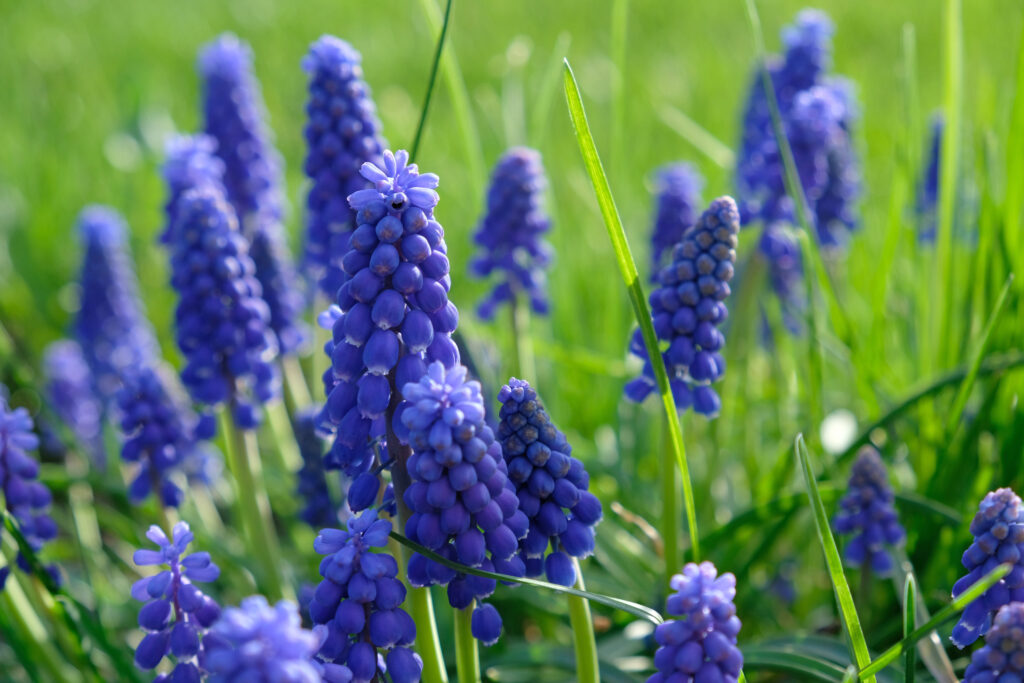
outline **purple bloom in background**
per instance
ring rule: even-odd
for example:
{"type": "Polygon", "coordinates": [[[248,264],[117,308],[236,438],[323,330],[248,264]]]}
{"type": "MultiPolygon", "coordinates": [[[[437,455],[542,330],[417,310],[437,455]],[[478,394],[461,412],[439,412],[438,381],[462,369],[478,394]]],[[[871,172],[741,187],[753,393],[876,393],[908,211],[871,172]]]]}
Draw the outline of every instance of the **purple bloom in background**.
{"type": "Polygon", "coordinates": [[[303,462],[302,466],[297,474],[297,497],[305,503],[300,513],[300,518],[314,529],[338,523],[338,507],[332,499],[325,473],[323,458],[325,449],[323,440],[317,432],[316,418],[320,408],[310,407],[297,414],[294,419],[294,433],[303,462]]]}
{"type": "Polygon", "coordinates": [[[102,470],[106,464],[106,455],[103,439],[103,406],[95,394],[92,376],[79,344],[71,340],[59,340],[49,345],[43,354],[43,373],[45,377],[45,395],[50,407],[61,421],[66,425],[96,466],[102,470]]]}
{"type": "Polygon", "coordinates": [[[664,264],[665,254],[670,252],[682,239],[685,232],[697,222],[700,202],[700,193],[704,183],[703,179],[693,165],[686,163],[674,163],[663,166],[656,172],[656,194],[655,217],[651,240],[651,280],[656,281],[658,272],[664,264]]]}
{"type": "MultiPolygon", "coordinates": [[[[467,369],[461,365],[446,371],[441,362],[433,362],[421,380],[404,384],[401,423],[414,452],[407,464],[412,484],[405,490],[404,501],[413,513],[406,523],[405,536],[457,563],[521,577],[526,569],[518,556],[519,540],[525,536],[529,526],[508,476],[501,448],[485,419],[485,408],[478,381],[467,381],[467,369]]],[[[496,581],[461,573],[416,553],[409,560],[408,577],[412,586],[445,585],[451,607],[465,610],[478,603],[471,622],[474,636],[489,646],[498,640],[502,625],[496,611],[478,601],[494,593],[496,581]]]]}
{"type": "MultiPolygon", "coordinates": [[[[725,365],[721,352],[725,339],[718,327],[727,315],[725,300],[730,293],[729,283],[733,276],[740,225],[738,208],[730,197],[722,197],[713,201],[673,251],[672,261],[658,273],[658,286],[650,295],[654,327],[660,341],[667,345],[662,354],[678,409],[683,410],[692,406],[696,412],[711,417],[720,412],[720,399],[711,384],[724,375],[725,365]]],[[[638,328],[630,344],[630,352],[646,361],[642,375],[625,386],[626,397],[639,403],[655,390],[656,380],[638,328]]]]}
{"type": "Polygon", "coordinates": [[[471,273],[481,279],[497,273],[497,283],[491,292],[478,304],[478,314],[485,320],[492,319],[498,306],[522,296],[527,297],[535,313],[544,314],[548,311],[545,270],[551,259],[551,246],[543,239],[550,227],[550,220],[544,208],[544,194],[548,184],[539,152],[525,147],[508,149],[495,166],[488,191],[486,212],[474,236],[474,242],[480,249],[470,265],[471,273]]]}
{"type": "Polygon", "coordinates": [[[280,156],[273,145],[272,134],[266,122],[267,114],[258,83],[252,71],[252,50],[233,34],[224,34],[203,48],[199,56],[199,69],[203,82],[204,131],[216,142],[215,151],[223,163],[223,182],[228,200],[233,205],[243,233],[251,243],[250,254],[256,266],[256,277],[262,287],[262,295],[270,310],[270,325],[277,336],[282,354],[295,352],[304,341],[306,333],[300,319],[304,305],[304,299],[287,245],[283,227],[283,182],[280,156]]]}
{"type": "Polygon", "coordinates": [[[1024,602],[1024,503],[1010,488],[1002,488],[986,495],[969,527],[975,539],[962,556],[962,564],[969,572],[954,584],[952,595],[956,598],[978,580],[1004,562],[1013,563],[1012,571],[967,606],[953,629],[951,639],[958,648],[963,649],[988,632],[993,616],[999,608],[1011,602],[1024,602]]]}
{"type": "Polygon", "coordinates": [[[413,683],[420,680],[422,661],[411,649],[417,632],[413,620],[401,606],[406,596],[406,587],[398,577],[398,562],[387,552],[374,550],[386,548],[392,525],[387,519],[378,519],[377,510],[369,509],[348,521],[348,531],[329,528],[321,530],[314,543],[316,553],[325,555],[320,565],[321,581],[309,605],[309,613],[314,624],[323,624],[327,632],[318,652],[320,658],[345,665],[351,670],[354,680],[370,681],[386,672],[394,683],[413,683]]]}
{"type": "Polygon", "coordinates": [[[218,141],[207,135],[174,135],[165,144],[165,159],[161,170],[168,192],[168,196],[164,206],[166,217],[165,227],[160,237],[161,244],[172,245],[175,240],[174,230],[178,219],[178,206],[183,195],[190,190],[210,183],[226,193],[223,183],[225,169],[223,161],[215,155],[218,141]]]}
{"type": "Polygon", "coordinates": [[[1014,602],[999,608],[992,626],[985,637],[985,645],[973,653],[971,661],[964,674],[964,683],[997,683],[1024,680],[1024,603],[1014,602]]]}
{"type": "Polygon", "coordinates": [[[918,220],[918,241],[924,243],[933,243],[936,238],[937,213],[940,177],[941,151],[944,126],[944,120],[940,113],[932,116],[929,138],[927,161],[918,188],[915,208],[918,220]]]}
{"type": "Polygon", "coordinates": [[[322,292],[333,301],[346,277],[341,261],[348,251],[349,236],[363,221],[356,218],[357,207],[350,207],[346,199],[352,193],[372,186],[372,182],[359,173],[366,161],[381,167],[386,144],[380,133],[381,126],[369,88],[363,79],[360,54],[346,42],[326,34],[312,44],[308,55],[303,59],[302,67],[309,75],[309,98],[306,106],[307,122],[304,132],[307,148],[304,170],[311,183],[306,206],[307,227],[303,271],[316,279],[322,292]]]}
{"type": "Polygon", "coordinates": [[[187,522],[181,521],[174,526],[170,540],[160,527],[152,525],[145,536],[159,548],[135,550],[133,560],[137,566],[167,566],[156,574],[139,579],[131,587],[131,597],[146,603],[139,611],[138,624],[147,633],[136,648],[135,662],[143,670],[152,670],[167,656],[173,656],[175,666],[171,675],[160,675],[156,681],[199,681],[204,651],[207,644],[207,631],[220,615],[220,609],[216,602],[194,585],[216,580],[220,572],[206,551],[183,555],[194,537],[187,522]]]}
{"type": "Polygon", "coordinates": [[[589,490],[589,476],[582,462],[571,455],[572,449],[562,432],[554,425],[539,399],[536,391],[525,381],[512,378],[499,390],[498,399],[502,404],[497,435],[502,447],[510,481],[514,483],[520,511],[529,519],[529,531],[519,544],[520,557],[524,561],[527,576],[539,576],[545,572],[549,582],[569,586],[577,582],[576,572],[570,557],[582,558],[594,553],[594,526],[602,517],[602,504],[589,490]]]}
{"type": "Polygon", "coordinates": [[[834,527],[839,534],[854,536],[845,548],[844,557],[849,566],[858,567],[865,565],[881,576],[888,576],[893,568],[893,561],[885,546],[902,546],[905,539],[905,533],[899,521],[893,504],[894,496],[889,484],[885,466],[874,447],[867,446],[862,448],[853,466],[847,492],[840,502],[840,511],[834,519],[834,527]]]}

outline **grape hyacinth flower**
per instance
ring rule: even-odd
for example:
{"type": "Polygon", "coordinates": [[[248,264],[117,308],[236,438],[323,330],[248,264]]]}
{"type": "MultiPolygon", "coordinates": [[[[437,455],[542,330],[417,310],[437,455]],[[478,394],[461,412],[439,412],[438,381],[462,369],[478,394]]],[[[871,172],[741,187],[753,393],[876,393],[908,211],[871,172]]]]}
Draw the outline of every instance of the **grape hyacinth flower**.
{"type": "Polygon", "coordinates": [[[369,88],[363,79],[360,54],[345,41],[325,34],[311,45],[310,52],[302,61],[302,67],[309,75],[309,98],[306,106],[307,122],[304,131],[308,149],[303,170],[312,183],[306,201],[307,225],[303,271],[316,278],[321,290],[333,301],[346,277],[341,261],[347,253],[350,233],[366,221],[355,218],[359,208],[350,206],[346,199],[352,193],[372,186],[372,182],[360,173],[365,162],[381,167],[386,144],[380,133],[381,127],[369,88]]]}
{"type": "Polygon", "coordinates": [[[487,210],[474,235],[474,243],[480,248],[470,267],[471,273],[483,279],[497,272],[499,281],[478,306],[478,314],[485,320],[492,319],[498,306],[522,296],[527,297],[534,312],[544,315],[549,311],[544,269],[551,261],[551,247],[543,238],[550,228],[550,221],[543,206],[544,194],[548,184],[539,152],[529,148],[517,147],[508,150],[495,165],[487,198],[487,210]]]}
{"type": "Polygon", "coordinates": [[[411,617],[402,607],[406,594],[406,587],[398,577],[398,562],[388,552],[373,550],[386,548],[392,526],[388,519],[378,519],[377,510],[369,509],[348,521],[348,531],[329,528],[321,530],[313,544],[317,553],[325,556],[320,565],[321,581],[308,608],[313,623],[325,625],[327,632],[318,652],[320,658],[347,665],[357,681],[372,681],[385,670],[394,683],[413,683],[420,680],[423,663],[411,648],[416,636],[416,627],[411,617]]]}
{"type": "Polygon", "coordinates": [[[299,517],[314,529],[338,523],[338,510],[332,499],[325,473],[323,460],[324,450],[324,443],[317,431],[316,421],[320,408],[312,407],[304,410],[294,417],[294,432],[303,463],[297,475],[297,497],[305,503],[299,517]]]}
{"type": "Polygon", "coordinates": [[[970,663],[964,673],[964,683],[999,683],[1003,681],[1024,680],[1024,603],[1012,602],[1000,608],[996,615],[992,626],[985,637],[985,645],[973,653],[970,663]]]}
{"type": "Polygon", "coordinates": [[[204,132],[216,141],[215,151],[223,163],[223,183],[227,198],[234,207],[241,231],[251,242],[250,254],[256,266],[256,277],[262,287],[262,296],[270,310],[270,325],[276,334],[281,352],[287,354],[296,351],[305,340],[306,332],[300,320],[304,302],[283,229],[284,197],[280,155],[274,147],[260,88],[252,69],[252,52],[249,46],[231,34],[224,34],[202,48],[199,57],[199,69],[203,83],[204,132]]]}
{"type": "MultiPolygon", "coordinates": [[[[720,399],[711,384],[722,377],[726,368],[721,352],[725,339],[717,326],[728,316],[725,301],[730,293],[729,283],[733,276],[740,225],[736,203],[729,197],[721,197],[713,201],[673,251],[672,261],[657,274],[659,287],[650,294],[654,328],[660,341],[668,343],[662,354],[677,407],[680,411],[692,406],[696,412],[709,417],[716,416],[721,407],[720,399]]],[[[641,402],[655,390],[656,381],[639,329],[634,334],[630,347],[630,352],[646,361],[642,375],[625,386],[625,394],[630,400],[641,402]]]]}
{"type": "Polygon", "coordinates": [[[1006,561],[1014,566],[1006,576],[967,606],[952,631],[951,641],[959,648],[963,649],[988,632],[993,616],[998,609],[1011,602],[1024,602],[1024,503],[1010,488],[1002,488],[986,495],[969,527],[975,539],[962,556],[962,564],[969,572],[954,584],[952,594],[954,599],[986,574],[1006,561]]]}
{"type": "Polygon", "coordinates": [[[725,683],[737,683],[742,668],[743,656],[737,645],[737,635],[742,625],[735,613],[735,576],[730,573],[719,575],[711,562],[704,562],[699,565],[690,562],[683,568],[683,572],[672,577],[670,584],[675,593],[668,597],[666,607],[667,614],[681,618],[666,621],[655,628],[655,639],[659,646],[653,660],[658,671],[647,679],[647,683],[667,683],[677,681],[721,681],[725,683]]]}
{"type": "Polygon", "coordinates": [[[178,221],[179,206],[182,197],[187,191],[209,184],[216,186],[223,193],[227,194],[223,184],[223,178],[225,170],[223,161],[215,155],[217,140],[204,134],[174,135],[165,144],[165,159],[161,169],[168,194],[164,207],[166,218],[165,228],[160,237],[160,243],[171,246],[176,242],[175,231],[178,221]]]}
{"type": "Polygon", "coordinates": [[[106,453],[103,441],[103,406],[95,394],[92,376],[79,344],[72,340],[59,340],[49,345],[43,353],[43,372],[45,379],[45,394],[50,407],[68,428],[96,466],[101,469],[105,468],[106,453]]]}
{"type": "Polygon", "coordinates": [[[860,452],[853,466],[847,492],[840,502],[840,510],[833,523],[838,534],[852,534],[853,538],[845,549],[844,558],[849,566],[858,567],[865,565],[882,577],[889,575],[893,568],[893,561],[885,546],[902,546],[906,537],[893,506],[894,495],[889,485],[885,466],[874,447],[866,446],[860,452]]]}
{"type": "Polygon", "coordinates": [[[675,163],[663,166],[656,172],[656,195],[655,218],[651,240],[651,275],[652,281],[656,281],[658,272],[664,264],[665,257],[683,238],[686,231],[697,222],[703,179],[693,165],[686,163],[675,163]]]}
{"type": "Polygon", "coordinates": [[[277,373],[273,360],[277,351],[275,339],[268,326],[269,314],[266,304],[260,297],[260,287],[254,276],[255,268],[248,252],[248,244],[239,231],[233,211],[216,186],[208,184],[186,192],[181,198],[172,257],[172,285],[180,296],[176,311],[177,341],[187,361],[180,376],[195,401],[210,407],[229,401],[238,426],[244,429],[256,427],[260,417],[253,403],[262,403],[277,397],[279,390],[277,373]]]}
{"type": "Polygon", "coordinates": [[[545,573],[549,582],[569,586],[577,582],[576,572],[571,557],[584,558],[594,551],[594,526],[602,517],[602,504],[589,490],[589,477],[582,462],[570,454],[572,450],[564,435],[553,423],[535,391],[526,381],[512,378],[499,390],[498,399],[501,403],[497,434],[507,464],[509,480],[515,485],[520,509],[529,520],[529,532],[520,542],[519,551],[526,568],[526,575],[533,577],[545,573]]]}
{"type": "MultiPolygon", "coordinates": [[[[46,485],[38,481],[39,463],[27,453],[39,447],[39,439],[33,431],[33,421],[27,410],[22,407],[11,409],[6,400],[6,387],[0,384],[0,489],[3,495],[6,511],[16,519],[20,529],[32,550],[38,552],[45,542],[56,538],[58,527],[48,512],[52,497],[46,485]]],[[[16,563],[26,574],[31,568],[19,549],[16,563]]],[[[6,566],[0,569],[0,591],[4,587],[10,568],[6,566]]],[[[58,575],[56,568],[51,566],[47,570],[57,579],[58,575]]]]}
{"type": "MultiPolygon", "coordinates": [[[[404,384],[400,418],[404,434],[414,451],[407,464],[411,482],[403,497],[412,514],[406,524],[405,535],[429,549],[463,565],[516,576],[524,575],[525,567],[517,554],[520,539],[526,535],[529,526],[509,479],[501,448],[485,419],[485,409],[479,382],[467,380],[467,369],[460,365],[447,371],[441,362],[433,362],[421,380],[404,384]]],[[[471,622],[473,636],[488,646],[500,637],[502,622],[495,609],[478,601],[494,593],[496,581],[458,572],[416,553],[409,560],[408,577],[412,586],[446,585],[449,602],[454,609],[469,609],[477,601],[471,622]]]]}
{"type": "Polygon", "coordinates": [[[937,114],[932,117],[929,137],[927,163],[924,169],[918,189],[915,209],[919,223],[918,228],[918,241],[924,243],[933,243],[936,238],[936,229],[939,188],[942,139],[944,128],[944,120],[941,115],[937,114]]]}
{"type": "Polygon", "coordinates": [[[132,558],[137,566],[168,566],[157,574],[139,579],[131,587],[131,597],[146,603],[139,611],[138,623],[147,633],[136,648],[135,662],[142,669],[151,670],[157,667],[165,656],[173,655],[175,665],[172,674],[158,676],[157,681],[199,681],[204,650],[207,644],[207,631],[220,615],[219,605],[194,584],[217,580],[220,571],[207,552],[184,553],[194,537],[187,522],[181,521],[173,526],[171,539],[159,526],[152,525],[145,536],[159,548],[136,550],[132,558]]]}

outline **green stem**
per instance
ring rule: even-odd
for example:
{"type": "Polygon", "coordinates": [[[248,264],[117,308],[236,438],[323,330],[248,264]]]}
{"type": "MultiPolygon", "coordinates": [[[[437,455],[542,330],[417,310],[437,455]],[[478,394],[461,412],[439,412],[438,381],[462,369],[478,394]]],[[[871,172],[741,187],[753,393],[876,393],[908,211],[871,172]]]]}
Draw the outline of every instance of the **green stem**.
{"type": "MultiPolygon", "coordinates": [[[[600,683],[600,676],[598,655],[592,617],[588,600],[570,594],[567,598],[568,602],[570,621],[572,627],[577,670],[577,682],[582,683],[600,683]]],[[[575,586],[578,590],[585,590],[585,585],[579,561],[573,557],[573,565],[576,571],[577,580],[575,586]]]]}
{"type": "Polygon", "coordinates": [[[284,402],[280,401],[274,401],[266,405],[267,423],[276,446],[275,452],[277,456],[275,464],[282,470],[282,474],[298,472],[302,464],[302,460],[294,433],[292,424],[284,402]]]}
{"type": "Polygon", "coordinates": [[[53,680],[73,680],[68,677],[68,671],[62,664],[62,659],[55,648],[49,635],[23,590],[17,576],[13,575],[14,567],[2,592],[0,590],[0,601],[6,614],[10,615],[15,626],[21,633],[25,642],[30,646],[32,651],[28,653],[16,653],[19,657],[23,654],[35,664],[46,668],[53,680]]]}
{"type": "Polygon", "coordinates": [[[679,526],[680,519],[679,502],[679,490],[674,453],[671,444],[667,421],[663,421],[662,442],[660,451],[661,461],[662,498],[661,529],[664,551],[665,568],[664,581],[666,590],[673,574],[680,569],[679,526]]]}
{"type": "Polygon", "coordinates": [[[537,378],[533,345],[529,329],[530,314],[528,304],[524,305],[519,296],[514,294],[509,306],[513,351],[512,364],[513,362],[512,376],[534,382],[537,378]]]}
{"type": "Polygon", "coordinates": [[[481,679],[477,642],[471,631],[471,618],[475,606],[475,602],[466,608],[454,610],[454,621],[455,643],[458,683],[479,683],[481,679]]]}
{"type": "Polygon", "coordinates": [[[280,358],[283,380],[285,404],[290,415],[294,415],[300,410],[312,404],[313,400],[310,390],[298,359],[293,354],[280,358]]]}

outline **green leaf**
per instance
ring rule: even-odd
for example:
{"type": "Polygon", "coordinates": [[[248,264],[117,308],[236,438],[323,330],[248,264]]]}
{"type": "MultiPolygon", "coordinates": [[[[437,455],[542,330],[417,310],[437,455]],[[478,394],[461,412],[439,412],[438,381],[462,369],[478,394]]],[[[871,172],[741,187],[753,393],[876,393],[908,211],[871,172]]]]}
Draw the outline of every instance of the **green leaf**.
{"type": "Polygon", "coordinates": [[[442,24],[437,43],[419,120],[414,138],[410,147],[409,156],[410,162],[415,160],[420,144],[424,130],[435,85],[449,24],[453,0],[448,0],[445,11],[442,24]]]}
{"type": "Polygon", "coordinates": [[[658,114],[663,123],[721,168],[728,171],[733,169],[735,162],[735,154],[730,146],[725,144],[679,109],[666,104],[658,108],[658,114]]]}
{"type": "MultiPolygon", "coordinates": [[[[904,591],[903,635],[905,640],[913,631],[916,624],[916,583],[913,573],[907,573],[904,591]]],[[[916,648],[908,647],[905,654],[905,683],[914,683],[916,663],[916,648]]]]}

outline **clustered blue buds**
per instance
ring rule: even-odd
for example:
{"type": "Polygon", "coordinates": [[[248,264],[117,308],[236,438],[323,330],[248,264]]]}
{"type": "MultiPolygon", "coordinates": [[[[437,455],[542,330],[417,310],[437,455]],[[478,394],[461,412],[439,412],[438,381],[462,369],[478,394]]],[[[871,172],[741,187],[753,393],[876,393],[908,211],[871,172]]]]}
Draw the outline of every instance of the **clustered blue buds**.
{"type": "Polygon", "coordinates": [[[667,620],[655,629],[655,638],[659,646],[653,660],[658,671],[647,679],[647,683],[671,683],[677,681],[721,681],[725,683],[737,683],[744,658],[737,645],[737,635],[742,625],[735,612],[735,576],[730,573],[719,575],[711,562],[704,562],[699,565],[690,562],[683,568],[683,572],[672,577],[670,584],[675,593],[667,598],[666,613],[681,619],[667,620]]]}
{"type": "Polygon", "coordinates": [[[49,345],[43,354],[43,372],[45,379],[45,394],[50,407],[61,421],[65,424],[96,466],[102,470],[106,463],[106,454],[103,439],[103,406],[94,393],[94,385],[91,373],[78,343],[72,340],[59,340],[49,345]]]}
{"type": "Polygon", "coordinates": [[[529,532],[520,542],[519,549],[528,576],[538,576],[543,572],[551,583],[570,586],[576,582],[576,572],[571,557],[582,558],[594,553],[594,526],[602,517],[602,504],[589,490],[589,476],[582,462],[571,455],[572,450],[563,433],[554,425],[535,391],[526,381],[512,378],[499,390],[498,400],[502,403],[497,433],[507,465],[509,480],[514,483],[520,511],[529,519],[529,532]]]}
{"type": "Polygon", "coordinates": [[[877,451],[868,445],[860,451],[852,469],[847,492],[840,502],[840,511],[834,519],[835,530],[840,534],[852,534],[853,538],[845,548],[844,556],[848,566],[859,567],[865,564],[882,577],[889,575],[894,565],[886,546],[901,546],[905,539],[905,533],[899,521],[893,504],[894,496],[888,482],[887,471],[877,451]]]}
{"type": "Polygon", "coordinates": [[[136,550],[132,558],[137,566],[168,566],[156,574],[139,579],[131,587],[131,597],[146,603],[139,611],[138,625],[147,632],[137,647],[135,655],[136,664],[143,669],[152,670],[169,654],[174,656],[175,666],[170,677],[161,675],[156,681],[200,682],[208,629],[221,616],[218,604],[194,585],[216,580],[220,572],[206,551],[183,555],[194,537],[187,522],[181,521],[173,526],[171,539],[156,525],[151,526],[145,536],[159,548],[136,550]]]}
{"type": "MultiPolygon", "coordinates": [[[[406,524],[405,536],[448,559],[469,567],[475,567],[521,577],[526,569],[517,554],[520,539],[528,532],[528,522],[509,479],[501,448],[485,419],[485,409],[479,382],[467,380],[467,369],[460,365],[448,371],[441,362],[432,363],[420,381],[404,384],[400,419],[404,437],[414,449],[406,464],[412,482],[404,493],[404,501],[412,512],[406,524]]],[[[451,607],[465,609],[494,592],[496,581],[462,573],[416,553],[409,560],[408,577],[412,586],[445,585],[451,607]]],[[[498,640],[503,623],[491,605],[477,606],[471,620],[473,635],[489,646],[498,640]]]]}
{"type": "Polygon", "coordinates": [[[326,477],[323,460],[324,443],[317,431],[317,418],[320,408],[312,407],[301,411],[294,417],[294,433],[303,463],[297,475],[297,497],[305,503],[299,517],[314,529],[338,523],[338,509],[332,498],[326,477]]]}
{"type": "MultiPolygon", "coordinates": [[[[716,415],[721,407],[720,399],[711,384],[724,375],[725,365],[721,352],[725,339],[718,327],[728,314],[725,302],[730,293],[729,283],[733,276],[740,225],[736,203],[729,197],[721,197],[713,201],[673,251],[672,261],[657,274],[659,287],[650,294],[654,328],[659,339],[668,344],[662,354],[677,407],[682,410],[692,406],[696,412],[710,417],[716,415]]],[[[631,400],[640,402],[653,392],[657,382],[638,328],[630,344],[630,352],[646,361],[642,375],[625,386],[625,394],[631,400]]]]}
{"type": "Polygon", "coordinates": [[[697,222],[700,203],[700,193],[703,186],[703,179],[695,167],[688,163],[673,163],[661,167],[656,174],[656,194],[655,217],[651,240],[651,280],[656,281],[658,272],[665,264],[665,254],[670,252],[683,238],[686,231],[697,222]]]}
{"type": "Polygon", "coordinates": [[[925,243],[935,242],[936,235],[942,140],[944,128],[944,119],[939,113],[932,116],[926,161],[918,188],[915,208],[918,221],[918,241],[925,243]]]}
{"type": "Polygon", "coordinates": [[[161,244],[172,245],[175,241],[175,227],[178,222],[178,206],[183,195],[189,190],[210,184],[216,186],[222,193],[226,193],[223,183],[224,169],[224,162],[215,155],[217,140],[203,133],[194,135],[173,135],[165,144],[165,159],[161,170],[167,190],[167,199],[164,206],[166,221],[164,229],[160,236],[161,244]]]}
{"type": "Polygon", "coordinates": [[[1024,680],[1024,603],[1012,602],[1000,608],[996,615],[992,626],[985,637],[985,645],[973,653],[971,661],[964,674],[964,683],[1000,683],[1004,681],[1024,680]]]}
{"type": "Polygon", "coordinates": [[[390,679],[396,683],[413,683],[420,680],[423,660],[410,649],[416,637],[415,623],[402,607],[407,589],[398,577],[398,563],[390,553],[373,550],[386,547],[392,526],[388,519],[379,519],[376,509],[369,509],[348,521],[348,531],[329,528],[321,530],[314,543],[316,552],[325,556],[320,565],[321,580],[308,607],[313,623],[326,625],[327,632],[318,654],[320,658],[344,664],[350,669],[355,680],[370,681],[385,669],[379,665],[378,651],[387,652],[383,659],[390,679]]]}
{"type": "Polygon", "coordinates": [[[1011,602],[1024,602],[1024,503],[1010,488],[1002,488],[986,494],[969,528],[975,539],[962,556],[962,564],[969,572],[954,584],[952,594],[955,598],[1001,563],[1010,563],[1014,566],[1007,575],[967,606],[952,631],[951,641],[961,650],[989,631],[993,616],[999,608],[1011,602]]]}
{"type": "Polygon", "coordinates": [[[552,248],[543,238],[550,228],[550,220],[544,208],[544,193],[548,185],[539,151],[517,146],[508,150],[499,160],[494,169],[487,197],[487,208],[474,236],[474,242],[480,249],[470,265],[470,272],[481,279],[497,272],[498,281],[493,289],[478,305],[478,314],[485,320],[492,319],[499,305],[521,296],[527,297],[533,310],[541,315],[548,312],[548,301],[544,269],[551,261],[552,248]]]}
{"type": "Polygon", "coordinates": [[[311,45],[309,54],[303,59],[302,66],[309,75],[309,98],[306,106],[307,122],[305,129],[307,148],[304,170],[311,183],[306,205],[307,223],[304,271],[316,277],[323,293],[333,300],[346,277],[341,261],[348,251],[349,236],[358,225],[367,222],[356,218],[357,208],[349,206],[345,199],[352,193],[371,186],[371,182],[359,172],[366,161],[381,167],[386,144],[380,133],[381,126],[369,88],[363,79],[360,54],[346,42],[326,34],[311,45]]]}

